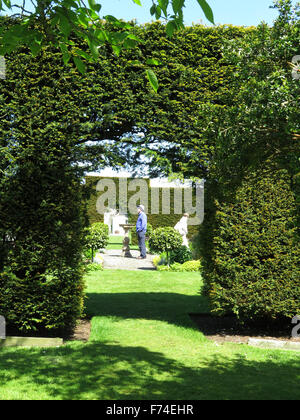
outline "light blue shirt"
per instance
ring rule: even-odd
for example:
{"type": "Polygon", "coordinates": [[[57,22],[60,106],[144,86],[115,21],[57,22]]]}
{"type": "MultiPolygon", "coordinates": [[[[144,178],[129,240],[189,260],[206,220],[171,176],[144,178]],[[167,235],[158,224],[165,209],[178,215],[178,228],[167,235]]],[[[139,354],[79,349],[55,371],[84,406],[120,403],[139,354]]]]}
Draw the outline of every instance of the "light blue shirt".
{"type": "Polygon", "coordinates": [[[143,212],[141,212],[138,217],[136,225],[136,231],[139,232],[145,232],[146,234],[147,228],[147,217],[145,213],[143,212]]]}

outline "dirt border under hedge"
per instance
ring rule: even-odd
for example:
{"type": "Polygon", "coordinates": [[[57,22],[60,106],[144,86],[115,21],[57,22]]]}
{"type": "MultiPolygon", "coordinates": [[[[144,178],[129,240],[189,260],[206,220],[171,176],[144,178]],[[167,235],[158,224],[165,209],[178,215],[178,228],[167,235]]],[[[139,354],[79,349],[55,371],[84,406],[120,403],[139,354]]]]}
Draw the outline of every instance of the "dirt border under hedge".
{"type": "Polygon", "coordinates": [[[242,343],[247,344],[250,338],[265,339],[269,339],[294,342],[300,342],[300,338],[292,338],[291,335],[293,324],[283,324],[276,330],[274,326],[258,325],[241,325],[235,317],[231,316],[218,317],[207,313],[190,313],[189,315],[192,320],[200,331],[209,339],[217,343],[231,342],[236,343],[242,343]]]}

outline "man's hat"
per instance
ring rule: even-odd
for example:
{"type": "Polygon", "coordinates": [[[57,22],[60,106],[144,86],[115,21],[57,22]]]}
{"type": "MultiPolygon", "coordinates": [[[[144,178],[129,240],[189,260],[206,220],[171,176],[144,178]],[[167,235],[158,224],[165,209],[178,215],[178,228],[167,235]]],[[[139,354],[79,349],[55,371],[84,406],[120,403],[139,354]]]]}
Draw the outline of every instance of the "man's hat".
{"type": "Polygon", "coordinates": [[[144,205],[138,205],[137,208],[142,210],[144,213],[145,209],[144,205]]]}

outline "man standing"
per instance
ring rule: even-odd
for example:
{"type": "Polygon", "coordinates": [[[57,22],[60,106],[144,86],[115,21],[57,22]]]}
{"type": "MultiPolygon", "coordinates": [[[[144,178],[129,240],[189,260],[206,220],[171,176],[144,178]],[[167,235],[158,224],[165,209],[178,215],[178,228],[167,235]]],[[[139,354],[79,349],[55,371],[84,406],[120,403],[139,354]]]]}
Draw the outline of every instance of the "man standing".
{"type": "Polygon", "coordinates": [[[140,251],[140,255],[137,259],[145,259],[146,257],[146,252],[145,237],[147,229],[147,217],[145,213],[145,209],[143,205],[138,205],[137,208],[138,214],[139,214],[136,225],[136,229],[138,240],[139,247],[140,251]]]}

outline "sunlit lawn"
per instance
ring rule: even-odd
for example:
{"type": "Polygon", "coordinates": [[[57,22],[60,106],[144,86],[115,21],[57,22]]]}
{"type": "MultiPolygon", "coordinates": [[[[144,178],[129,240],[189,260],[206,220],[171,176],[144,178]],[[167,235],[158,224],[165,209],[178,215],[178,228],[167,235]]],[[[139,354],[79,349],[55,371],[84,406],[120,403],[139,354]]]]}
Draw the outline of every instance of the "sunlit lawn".
{"type": "MultiPolygon", "coordinates": [[[[122,248],[123,241],[124,237],[122,236],[114,235],[110,235],[108,244],[106,248],[108,250],[114,249],[118,249],[121,250],[122,248]]],[[[132,243],[131,238],[130,241],[130,248],[133,250],[138,250],[138,246],[136,245],[132,245],[132,243]]],[[[134,235],[134,233],[132,233],[131,232],[130,239],[132,235],[134,235]]],[[[146,244],[147,246],[147,243],[146,244]]]]}
{"type": "Polygon", "coordinates": [[[300,362],[298,352],[255,349],[245,345],[229,344],[218,346],[208,340],[197,330],[188,316],[188,312],[202,312],[208,310],[206,298],[197,295],[201,285],[199,273],[174,273],[150,271],[108,271],[92,273],[87,277],[87,314],[92,317],[92,333],[89,343],[73,342],[60,348],[44,349],[0,349],[0,399],[180,399],[299,399],[300,362]]]}

